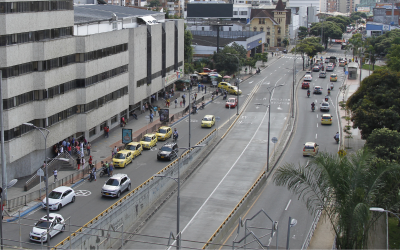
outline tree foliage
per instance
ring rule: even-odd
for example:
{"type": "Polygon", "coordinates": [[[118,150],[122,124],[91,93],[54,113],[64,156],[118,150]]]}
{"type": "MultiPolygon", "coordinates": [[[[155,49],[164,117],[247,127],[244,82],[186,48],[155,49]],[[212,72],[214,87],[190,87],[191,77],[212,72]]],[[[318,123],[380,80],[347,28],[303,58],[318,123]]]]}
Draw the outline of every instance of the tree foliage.
{"type": "Polygon", "coordinates": [[[161,6],[161,5],[159,1],[160,0],[151,0],[149,4],[150,7],[154,7],[161,6]]]}
{"type": "Polygon", "coordinates": [[[400,131],[400,72],[396,72],[385,69],[375,70],[372,75],[366,78],[362,81],[360,86],[354,94],[347,100],[347,106],[352,112],[351,118],[353,122],[353,127],[361,130],[362,139],[367,139],[374,129],[385,128],[392,130],[400,131]]]}
{"type": "Polygon", "coordinates": [[[301,26],[299,27],[298,36],[299,40],[301,40],[305,38],[307,36],[308,32],[307,27],[303,26],[301,26]]]}
{"type": "Polygon", "coordinates": [[[387,56],[388,60],[387,61],[387,66],[390,70],[395,71],[400,71],[400,45],[396,44],[392,44],[392,45],[387,56]]]}
{"type": "Polygon", "coordinates": [[[370,149],[373,154],[382,159],[386,161],[392,161],[399,162],[400,158],[400,132],[386,128],[382,128],[373,130],[366,141],[366,146],[370,149]]]}
{"type": "Polygon", "coordinates": [[[387,209],[397,209],[399,205],[398,183],[400,176],[400,168],[398,165],[376,164],[372,166],[371,163],[373,156],[367,149],[361,149],[355,153],[342,157],[325,153],[321,153],[311,159],[308,165],[295,166],[291,164],[287,164],[277,170],[274,176],[274,183],[281,186],[286,186],[289,190],[305,202],[307,209],[311,212],[315,212],[316,208],[324,211],[323,215],[329,220],[336,235],[336,245],[337,249],[358,249],[367,248],[367,242],[368,232],[374,220],[370,219],[376,215],[368,210],[371,207],[383,207],[387,209]]]}
{"type": "Polygon", "coordinates": [[[351,22],[350,18],[343,16],[331,16],[333,17],[329,17],[325,20],[328,21],[333,22],[337,24],[341,27],[342,31],[342,33],[345,32],[347,26],[351,24],[351,22]],[[340,25],[338,24],[342,24],[340,25]]]}
{"type": "Polygon", "coordinates": [[[221,51],[220,49],[219,53],[214,52],[214,54],[212,58],[215,63],[215,68],[216,68],[218,72],[226,72],[226,74],[232,74],[238,71],[239,65],[243,66],[246,56],[247,51],[244,47],[235,43],[234,43],[230,46],[225,46],[221,51]]]}
{"type": "Polygon", "coordinates": [[[192,59],[193,55],[193,49],[191,45],[192,45],[192,35],[191,31],[186,28],[186,23],[185,25],[184,42],[184,58],[185,62],[189,62],[190,63],[192,59]]]}
{"type": "Polygon", "coordinates": [[[367,15],[365,13],[361,12],[352,12],[350,16],[351,21],[354,22],[363,18],[367,18],[367,15]]]}
{"type": "Polygon", "coordinates": [[[392,44],[400,44],[400,29],[394,29],[394,30],[387,32],[386,33],[382,35],[377,37],[373,37],[370,39],[372,47],[374,45],[374,49],[377,54],[387,54],[392,44]]]}
{"type": "Polygon", "coordinates": [[[362,34],[358,33],[357,33],[353,35],[352,38],[349,39],[349,42],[347,46],[346,45],[346,50],[351,52],[353,56],[353,57],[358,56],[359,57],[361,52],[360,50],[364,45],[364,43],[362,39],[362,34]]]}
{"type": "Polygon", "coordinates": [[[310,30],[310,34],[314,35],[315,36],[320,36],[323,31],[323,39],[324,44],[328,44],[328,38],[335,39],[341,39],[343,31],[340,25],[334,22],[330,21],[326,21],[318,23],[313,23],[310,30]],[[322,31],[322,27],[323,25],[323,29],[322,31]]]}
{"type": "Polygon", "coordinates": [[[292,51],[293,52],[295,51],[299,53],[303,56],[303,69],[304,67],[304,59],[305,61],[304,55],[306,55],[309,57],[314,57],[318,52],[322,52],[324,48],[320,43],[320,41],[319,37],[309,37],[300,41],[295,47],[292,51]]]}

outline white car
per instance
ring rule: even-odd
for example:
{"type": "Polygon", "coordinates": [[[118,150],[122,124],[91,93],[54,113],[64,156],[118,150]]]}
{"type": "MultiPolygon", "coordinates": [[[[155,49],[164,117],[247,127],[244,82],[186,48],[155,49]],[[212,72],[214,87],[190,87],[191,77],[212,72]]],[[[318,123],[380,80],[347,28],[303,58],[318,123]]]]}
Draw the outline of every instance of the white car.
{"type": "Polygon", "coordinates": [[[329,103],[327,102],[322,102],[320,105],[320,111],[329,111],[330,110],[329,103]]]}
{"type": "Polygon", "coordinates": [[[310,71],[307,71],[304,77],[304,81],[312,81],[312,76],[310,71]]]}
{"type": "MultiPolygon", "coordinates": [[[[64,186],[60,186],[49,193],[48,197],[49,199],[49,210],[60,210],[61,208],[69,203],[73,203],[75,200],[75,193],[73,189],[69,187],[64,186]]],[[[45,197],[42,202],[42,207],[46,209],[46,197],[45,197]]]]}
{"type": "Polygon", "coordinates": [[[35,225],[30,233],[30,240],[38,242],[47,242],[47,230],[49,230],[49,232],[50,238],[55,236],[57,234],[65,230],[65,222],[63,217],[59,214],[54,213],[50,213],[49,216],[49,221],[47,221],[47,215],[43,216],[35,225]]]}

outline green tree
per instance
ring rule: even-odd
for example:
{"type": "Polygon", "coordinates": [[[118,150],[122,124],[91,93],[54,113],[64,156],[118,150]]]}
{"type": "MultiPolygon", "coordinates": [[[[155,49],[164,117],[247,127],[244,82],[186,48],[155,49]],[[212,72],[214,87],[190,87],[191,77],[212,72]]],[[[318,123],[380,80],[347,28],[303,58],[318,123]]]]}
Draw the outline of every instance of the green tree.
{"type": "Polygon", "coordinates": [[[315,36],[321,36],[322,31],[323,33],[323,42],[325,46],[326,47],[328,43],[328,38],[335,39],[341,39],[342,37],[342,28],[337,23],[329,21],[324,21],[326,22],[314,23],[313,23],[310,30],[310,34],[314,35],[315,36]],[[323,30],[322,28],[323,25],[323,30]]]}
{"type": "Polygon", "coordinates": [[[184,58],[185,62],[191,63],[193,55],[192,40],[192,35],[191,31],[187,29],[186,24],[185,25],[184,42],[184,58]]]}
{"type": "Polygon", "coordinates": [[[305,202],[308,210],[313,213],[318,209],[323,209],[322,215],[326,217],[331,224],[336,236],[336,245],[337,249],[358,249],[367,248],[367,241],[368,233],[374,221],[370,218],[375,215],[369,211],[369,208],[374,206],[383,207],[387,209],[395,209],[399,207],[398,196],[398,179],[400,176],[400,167],[397,165],[377,164],[373,166],[369,165],[374,156],[367,149],[361,149],[355,153],[342,157],[325,153],[320,153],[315,157],[311,159],[308,165],[295,166],[292,164],[287,164],[277,170],[274,176],[274,181],[276,185],[285,186],[293,193],[305,202]]]}
{"type": "Polygon", "coordinates": [[[351,21],[354,22],[363,18],[367,18],[366,14],[362,12],[352,12],[350,16],[351,21]]]}
{"type": "Polygon", "coordinates": [[[299,27],[298,36],[299,40],[301,40],[305,38],[307,36],[308,32],[307,27],[303,26],[301,26],[299,27]]]}
{"type": "Polygon", "coordinates": [[[244,47],[235,43],[231,45],[233,46],[226,46],[218,53],[214,52],[212,58],[215,63],[215,67],[219,73],[223,71],[227,73],[228,74],[232,74],[238,70],[239,65],[243,66],[246,56],[246,51],[244,47]],[[239,58],[239,63],[238,61],[239,58]]]}
{"type": "Polygon", "coordinates": [[[353,56],[353,58],[357,56],[360,57],[361,50],[359,49],[363,48],[364,44],[362,38],[362,34],[358,33],[356,34],[354,34],[349,40],[349,42],[347,46],[346,45],[346,50],[351,52],[353,56]]]}
{"type": "Polygon", "coordinates": [[[385,69],[374,70],[374,73],[362,81],[360,86],[357,90],[348,100],[346,106],[352,111],[351,118],[353,122],[353,127],[361,130],[362,139],[367,139],[374,129],[385,128],[392,130],[400,131],[400,72],[396,72],[385,69]]]}
{"type": "Polygon", "coordinates": [[[292,51],[300,52],[303,57],[303,70],[304,68],[304,62],[305,60],[304,55],[306,55],[309,57],[314,57],[318,52],[322,52],[324,48],[320,43],[319,37],[309,37],[300,41],[292,51]]]}
{"type": "Polygon", "coordinates": [[[371,38],[371,43],[374,47],[375,52],[378,54],[387,54],[392,44],[400,44],[400,29],[394,29],[394,30],[387,32],[384,34],[375,38],[371,38]]]}
{"type": "Polygon", "coordinates": [[[391,47],[387,56],[388,60],[387,61],[387,66],[390,70],[395,71],[400,71],[400,45],[394,44],[391,47]]]}
{"type": "Polygon", "coordinates": [[[373,130],[366,141],[366,145],[371,151],[375,155],[379,158],[389,161],[394,161],[399,162],[400,158],[400,132],[386,128],[382,128],[373,130]]]}
{"type": "Polygon", "coordinates": [[[160,2],[158,1],[160,0],[151,0],[148,6],[153,7],[161,6],[160,2]]]}
{"type": "Polygon", "coordinates": [[[289,44],[289,40],[287,38],[283,38],[285,39],[281,42],[284,44],[284,45],[286,48],[289,44]]]}
{"type": "Polygon", "coordinates": [[[341,27],[342,31],[342,33],[345,32],[347,26],[351,24],[351,22],[350,18],[343,16],[336,16],[334,17],[329,17],[325,20],[328,21],[333,22],[337,24],[342,24],[338,26],[341,27]]]}

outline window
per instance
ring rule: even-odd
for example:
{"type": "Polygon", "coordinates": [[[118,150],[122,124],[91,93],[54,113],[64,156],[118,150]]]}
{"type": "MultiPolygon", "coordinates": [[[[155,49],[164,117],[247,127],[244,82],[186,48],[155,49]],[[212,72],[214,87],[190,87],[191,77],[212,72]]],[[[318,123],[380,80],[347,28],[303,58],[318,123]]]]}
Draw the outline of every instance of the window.
{"type": "Polygon", "coordinates": [[[260,27],[260,31],[263,32],[264,30],[264,28],[262,27],[260,27]]]}
{"type": "Polygon", "coordinates": [[[257,31],[257,27],[253,27],[253,31],[257,31]]]}
{"type": "Polygon", "coordinates": [[[93,128],[89,130],[89,137],[91,137],[95,135],[96,133],[96,127],[93,127],[93,128]]]}
{"type": "Polygon", "coordinates": [[[281,34],[281,29],[282,28],[278,27],[278,34],[281,34]]]}
{"type": "Polygon", "coordinates": [[[100,131],[103,131],[105,129],[103,128],[107,126],[107,121],[104,121],[104,122],[100,124],[100,131]]]}
{"type": "Polygon", "coordinates": [[[233,11],[233,15],[238,15],[238,11],[233,11]]]}
{"type": "MultiPolygon", "coordinates": [[[[267,35],[270,35],[270,27],[267,27],[267,35]]],[[[268,43],[269,43],[269,42],[268,41],[268,43]]]]}
{"type": "Polygon", "coordinates": [[[117,115],[116,115],[112,117],[111,120],[111,124],[115,124],[116,123],[118,118],[117,119],[117,115]]]}
{"type": "Polygon", "coordinates": [[[240,11],[240,15],[247,15],[247,11],[240,11]]]}

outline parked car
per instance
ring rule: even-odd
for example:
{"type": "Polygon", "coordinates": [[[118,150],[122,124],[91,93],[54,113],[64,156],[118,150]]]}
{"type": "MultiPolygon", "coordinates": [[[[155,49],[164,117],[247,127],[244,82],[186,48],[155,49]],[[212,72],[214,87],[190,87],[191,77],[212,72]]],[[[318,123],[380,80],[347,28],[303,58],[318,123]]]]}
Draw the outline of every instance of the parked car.
{"type": "Polygon", "coordinates": [[[173,142],[169,142],[165,144],[159,149],[159,151],[157,155],[157,160],[171,160],[178,157],[178,155],[179,149],[177,144],[173,142]]]}
{"type": "MultiPolygon", "coordinates": [[[[71,203],[75,202],[75,193],[73,189],[69,187],[65,186],[60,186],[51,191],[48,196],[49,202],[49,210],[60,210],[61,208],[69,203],[71,203]]],[[[42,208],[46,208],[47,203],[46,202],[46,196],[42,201],[42,208]]]]}
{"type": "Polygon", "coordinates": [[[113,160],[113,164],[115,168],[119,167],[121,168],[125,168],[126,166],[127,165],[132,162],[133,158],[132,151],[128,150],[121,150],[116,154],[115,154],[112,160],[113,160]]]}
{"type": "Polygon", "coordinates": [[[112,197],[116,197],[119,198],[122,192],[131,190],[131,181],[127,174],[119,173],[115,174],[106,181],[102,188],[101,192],[102,196],[112,197]]]}
{"type": "Polygon", "coordinates": [[[59,214],[54,213],[50,213],[49,216],[49,222],[47,219],[47,215],[43,216],[39,221],[34,224],[35,225],[30,233],[30,240],[38,242],[47,242],[47,230],[50,237],[51,238],[53,237],[64,230],[65,230],[65,221],[63,217],[59,214]]]}

